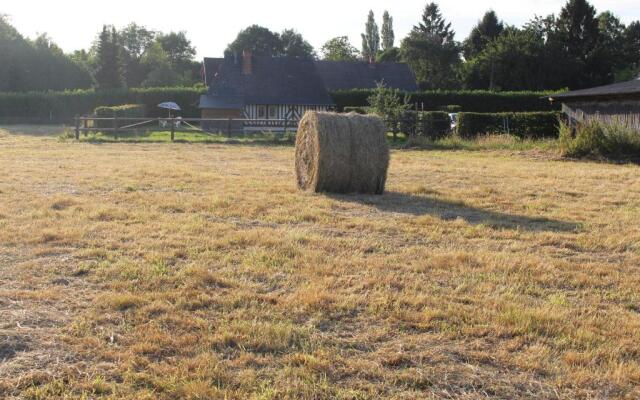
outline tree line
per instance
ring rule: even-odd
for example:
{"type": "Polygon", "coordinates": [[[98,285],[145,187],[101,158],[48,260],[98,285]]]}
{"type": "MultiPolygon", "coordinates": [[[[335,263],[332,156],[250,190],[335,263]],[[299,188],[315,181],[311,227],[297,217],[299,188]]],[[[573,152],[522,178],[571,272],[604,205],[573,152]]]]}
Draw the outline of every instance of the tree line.
{"type": "Polygon", "coordinates": [[[190,86],[200,82],[200,63],[195,60],[196,51],[184,32],[174,32],[164,33],[151,30],[133,23],[121,29],[105,25],[89,50],[79,50],[67,55],[45,34],[38,36],[34,41],[24,37],[10,24],[7,17],[0,15],[0,52],[4,58],[0,66],[0,91],[14,92],[96,88],[101,89],[109,89],[129,87],[190,86]]]}
{"type": "Polygon", "coordinates": [[[350,45],[346,37],[333,38],[323,46],[323,56],[328,59],[355,59],[404,62],[410,63],[422,89],[538,90],[567,88],[576,89],[632,79],[640,73],[640,21],[635,21],[626,26],[613,13],[606,11],[600,13],[586,0],[569,0],[558,14],[534,18],[521,27],[509,25],[500,20],[494,11],[490,10],[480,19],[467,38],[461,42],[455,41],[455,32],[442,14],[437,3],[429,3],[425,7],[420,20],[398,47],[394,47],[393,21],[386,11],[383,17],[382,29],[378,31],[373,12],[369,13],[362,38],[363,42],[361,51],[350,45]]]}
{"type": "MultiPolygon", "coordinates": [[[[443,15],[437,3],[427,3],[411,32],[396,45],[393,17],[385,10],[380,28],[372,11],[367,15],[360,49],[353,46],[346,35],[330,39],[317,52],[303,36],[292,28],[278,33],[256,24],[243,29],[224,51],[228,55],[250,49],[258,55],[304,57],[336,61],[405,62],[411,66],[422,89],[542,90],[567,88],[576,89],[631,79],[640,73],[640,21],[635,21],[626,26],[610,11],[599,12],[586,0],[568,0],[558,15],[537,16],[520,27],[507,24],[493,11],[487,11],[464,41],[457,41],[451,24],[443,15]]],[[[133,23],[121,29],[104,25],[89,51],[81,50],[67,55],[44,34],[33,40],[22,37],[4,16],[0,16],[0,49],[5,59],[0,65],[0,91],[53,90],[87,88],[108,89],[130,87],[191,86],[201,82],[201,63],[195,60],[196,52],[185,32],[157,32],[133,23]]]]}

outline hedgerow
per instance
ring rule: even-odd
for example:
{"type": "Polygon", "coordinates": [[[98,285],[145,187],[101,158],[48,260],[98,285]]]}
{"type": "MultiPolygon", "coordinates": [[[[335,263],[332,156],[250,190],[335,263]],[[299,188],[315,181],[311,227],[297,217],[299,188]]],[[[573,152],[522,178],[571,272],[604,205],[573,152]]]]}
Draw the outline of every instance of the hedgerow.
{"type": "MultiPolygon", "coordinates": [[[[414,108],[427,111],[448,110],[448,106],[454,105],[458,106],[454,111],[491,113],[496,112],[518,112],[549,111],[560,110],[560,104],[552,104],[548,99],[551,92],[503,92],[481,91],[425,91],[423,92],[408,93],[410,101],[414,108]]],[[[369,105],[368,100],[375,90],[356,89],[355,90],[337,91],[331,93],[337,108],[341,111],[346,107],[361,107],[369,105]]],[[[407,94],[402,91],[401,95],[407,94]]]]}
{"type": "Polygon", "coordinates": [[[562,114],[553,110],[552,112],[530,112],[508,113],[474,113],[464,112],[458,114],[457,129],[457,133],[462,137],[469,138],[484,134],[507,133],[522,137],[531,138],[547,138],[558,137],[559,128],[562,114]]]}
{"type": "Polygon", "coordinates": [[[89,115],[97,108],[103,106],[113,106],[125,104],[141,104],[145,106],[148,116],[153,117],[166,116],[166,110],[158,109],[157,105],[162,102],[171,101],[178,103],[182,108],[182,117],[199,117],[201,111],[197,108],[200,95],[204,93],[204,89],[198,88],[180,87],[178,88],[147,88],[121,89],[105,91],[85,90],[52,92],[0,93],[0,120],[26,122],[42,123],[47,122],[70,123],[76,115],[89,115]]]}

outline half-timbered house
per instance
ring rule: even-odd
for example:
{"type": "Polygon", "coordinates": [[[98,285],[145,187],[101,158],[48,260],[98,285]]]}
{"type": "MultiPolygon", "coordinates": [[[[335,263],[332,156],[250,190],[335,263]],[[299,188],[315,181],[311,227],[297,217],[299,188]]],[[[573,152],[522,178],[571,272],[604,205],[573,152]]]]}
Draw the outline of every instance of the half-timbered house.
{"type": "Polygon", "coordinates": [[[205,58],[204,63],[204,79],[209,91],[201,97],[199,106],[202,112],[202,118],[213,120],[203,124],[207,130],[282,130],[286,124],[293,127],[308,110],[327,111],[335,106],[328,90],[375,87],[377,81],[383,81],[390,87],[411,91],[417,88],[414,77],[407,65],[390,63],[380,64],[370,64],[362,62],[322,62],[304,58],[255,56],[248,50],[241,55],[229,55],[224,58],[205,58]]]}

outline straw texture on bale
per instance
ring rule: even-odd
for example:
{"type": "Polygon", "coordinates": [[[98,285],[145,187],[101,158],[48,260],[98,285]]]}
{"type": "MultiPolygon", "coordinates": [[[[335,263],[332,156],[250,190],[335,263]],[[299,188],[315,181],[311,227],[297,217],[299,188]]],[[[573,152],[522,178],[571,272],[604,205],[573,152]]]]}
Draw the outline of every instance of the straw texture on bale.
{"type": "Polygon", "coordinates": [[[384,192],[389,162],[389,149],[386,139],[386,126],[379,117],[354,114],[340,114],[310,111],[305,114],[299,125],[296,141],[296,170],[298,187],[303,190],[318,192],[345,193],[381,194],[384,192]]]}

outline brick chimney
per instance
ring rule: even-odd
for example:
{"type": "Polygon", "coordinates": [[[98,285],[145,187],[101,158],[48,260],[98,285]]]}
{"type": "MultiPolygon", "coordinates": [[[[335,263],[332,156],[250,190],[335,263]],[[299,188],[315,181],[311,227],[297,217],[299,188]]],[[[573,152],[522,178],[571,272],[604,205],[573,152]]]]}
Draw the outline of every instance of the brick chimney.
{"type": "Polygon", "coordinates": [[[252,51],[249,49],[245,49],[244,51],[243,49],[242,62],[242,71],[243,75],[251,75],[253,71],[253,60],[252,51]]]}

